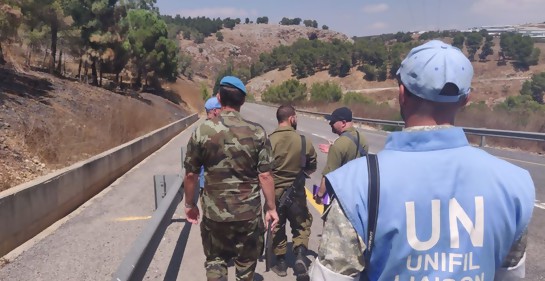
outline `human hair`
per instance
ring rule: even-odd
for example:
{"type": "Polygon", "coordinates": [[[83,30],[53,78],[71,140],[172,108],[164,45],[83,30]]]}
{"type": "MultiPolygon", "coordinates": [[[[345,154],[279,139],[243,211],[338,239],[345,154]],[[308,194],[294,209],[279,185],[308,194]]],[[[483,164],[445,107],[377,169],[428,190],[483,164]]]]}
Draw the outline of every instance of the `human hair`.
{"type": "MultiPolygon", "coordinates": [[[[420,106],[419,105],[419,109],[427,112],[431,112],[434,114],[447,112],[451,112],[457,109],[462,104],[463,104],[467,96],[462,96],[458,102],[452,102],[454,103],[446,102],[440,102],[430,101],[423,98],[410,91],[405,85],[398,74],[397,76],[398,85],[403,85],[405,94],[410,98],[416,100],[420,106]]],[[[455,84],[451,83],[446,83],[443,88],[441,92],[442,95],[458,95],[459,88],[455,84]]]]}
{"type": "Polygon", "coordinates": [[[276,116],[279,123],[286,121],[290,117],[295,115],[296,113],[295,109],[293,106],[289,105],[282,105],[277,109],[276,116]]]}
{"type": "Polygon", "coordinates": [[[220,96],[220,102],[222,106],[226,107],[226,106],[234,108],[240,108],[244,102],[245,100],[245,94],[237,88],[235,87],[226,86],[222,85],[224,86],[220,86],[219,90],[220,96]]]}

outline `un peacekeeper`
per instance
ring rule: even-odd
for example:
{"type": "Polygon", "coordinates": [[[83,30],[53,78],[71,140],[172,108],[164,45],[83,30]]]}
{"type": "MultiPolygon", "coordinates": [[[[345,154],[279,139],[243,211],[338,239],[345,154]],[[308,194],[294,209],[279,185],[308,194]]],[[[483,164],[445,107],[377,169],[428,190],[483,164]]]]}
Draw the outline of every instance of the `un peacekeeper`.
{"type": "MultiPolygon", "coordinates": [[[[368,152],[368,145],[364,136],[353,126],[352,117],[352,111],[346,107],[342,107],[334,110],[330,115],[326,115],[324,119],[328,120],[333,133],[340,135],[333,144],[322,144],[319,146],[321,151],[328,154],[326,164],[322,172],[323,177],[318,191],[314,197],[317,204],[322,204],[322,200],[326,193],[325,176],[326,175],[344,165],[350,161],[364,155],[368,152]]],[[[325,207],[324,218],[329,209],[327,204],[325,207]]]]}
{"type": "MultiPolygon", "coordinates": [[[[207,120],[212,119],[218,116],[221,111],[221,105],[218,100],[216,96],[209,98],[205,103],[204,107],[207,115],[207,120]]],[[[204,188],[204,166],[201,166],[201,169],[199,177],[199,186],[201,190],[204,188]]]]}
{"type": "MultiPolygon", "coordinates": [[[[308,209],[304,184],[295,188],[292,205],[282,210],[277,210],[280,217],[280,221],[274,230],[273,239],[273,251],[276,256],[276,265],[271,268],[278,276],[287,276],[287,264],[285,258],[287,251],[286,220],[290,221],[293,245],[293,251],[296,256],[294,271],[297,276],[307,275],[308,271],[306,257],[312,222],[312,216],[308,209]]],[[[276,201],[277,207],[281,196],[290,187],[301,170],[301,158],[302,140],[300,135],[296,132],[297,124],[297,115],[294,107],[290,105],[282,105],[277,110],[276,115],[278,122],[278,128],[269,136],[274,160],[273,177],[274,175],[276,201]]],[[[308,138],[305,138],[306,147],[305,149],[306,161],[304,171],[307,176],[316,170],[317,163],[316,159],[317,155],[312,143],[308,138]]]]}
{"type": "Polygon", "coordinates": [[[438,40],[433,40],[410,50],[398,71],[400,113],[405,123],[404,131],[391,133],[387,139],[384,150],[378,154],[380,196],[373,247],[369,258],[368,244],[368,170],[366,157],[356,159],[327,175],[327,183],[338,197],[333,203],[325,225],[318,256],[310,271],[312,281],[334,280],[344,281],[355,280],[461,280],[504,281],[520,280],[525,277],[527,233],[535,201],[535,188],[529,172],[470,145],[462,128],[453,126],[456,114],[469,100],[473,68],[471,62],[459,49],[438,40]]]}
{"type": "Polygon", "coordinates": [[[220,81],[220,88],[217,97],[223,109],[218,117],[205,121],[196,129],[188,143],[184,164],[186,171],[184,186],[185,213],[188,221],[194,224],[198,223],[200,212],[193,199],[195,194],[195,185],[201,165],[205,170],[205,185],[201,199],[203,217],[200,225],[203,247],[206,258],[205,265],[207,281],[227,281],[227,263],[234,258],[236,270],[236,280],[253,280],[257,261],[263,250],[264,232],[260,192],[260,185],[265,196],[266,206],[265,220],[275,227],[278,222],[274,196],[274,182],[271,172],[272,165],[271,148],[264,129],[258,124],[242,119],[240,110],[247,93],[244,85],[237,77],[227,76],[220,81]]]}

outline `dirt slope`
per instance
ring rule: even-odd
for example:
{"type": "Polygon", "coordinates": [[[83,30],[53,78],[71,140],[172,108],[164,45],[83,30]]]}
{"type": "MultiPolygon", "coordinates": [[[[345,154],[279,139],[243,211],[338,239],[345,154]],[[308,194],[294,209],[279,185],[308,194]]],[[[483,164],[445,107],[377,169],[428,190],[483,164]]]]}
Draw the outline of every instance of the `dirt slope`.
{"type": "Polygon", "coordinates": [[[37,72],[18,73],[9,68],[0,68],[0,191],[27,181],[56,169],[64,167],[126,142],[181,118],[201,106],[192,98],[198,95],[198,89],[194,83],[189,81],[181,81],[175,84],[168,85],[164,95],[177,96],[181,101],[179,105],[159,96],[145,93],[126,96],[114,93],[103,89],[37,72]],[[184,95],[190,98],[184,100],[184,95]]]}

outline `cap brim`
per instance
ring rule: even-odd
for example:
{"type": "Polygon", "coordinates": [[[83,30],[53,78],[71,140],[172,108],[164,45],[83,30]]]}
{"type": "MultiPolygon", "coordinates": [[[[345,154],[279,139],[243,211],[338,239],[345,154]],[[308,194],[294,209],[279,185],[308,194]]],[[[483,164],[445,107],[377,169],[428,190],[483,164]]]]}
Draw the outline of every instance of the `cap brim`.
{"type": "Polygon", "coordinates": [[[325,117],[324,118],[329,121],[333,120],[332,119],[332,116],[328,114],[323,116],[325,117]]]}

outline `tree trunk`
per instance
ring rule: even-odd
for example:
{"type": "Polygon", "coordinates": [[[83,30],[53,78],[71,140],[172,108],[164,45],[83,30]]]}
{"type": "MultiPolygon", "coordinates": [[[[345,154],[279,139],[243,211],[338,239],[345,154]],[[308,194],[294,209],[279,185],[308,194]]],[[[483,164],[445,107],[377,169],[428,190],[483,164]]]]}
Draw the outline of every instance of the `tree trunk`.
{"type": "Polygon", "coordinates": [[[42,63],[41,68],[44,68],[45,66],[46,60],[49,54],[49,50],[47,49],[46,49],[44,57],[42,63]]]}
{"type": "Polygon", "coordinates": [[[28,53],[27,55],[27,59],[26,64],[29,68],[31,65],[32,51],[32,47],[29,47],[28,53]]]}
{"type": "Polygon", "coordinates": [[[81,81],[81,71],[83,62],[83,58],[84,57],[80,56],[80,59],[78,67],[78,72],[77,76],[80,81],[81,81]]]}
{"type": "Polygon", "coordinates": [[[1,44],[1,41],[0,43],[0,64],[2,65],[6,63],[4,56],[3,51],[1,44]]]}
{"type": "Polygon", "coordinates": [[[56,55],[57,36],[58,34],[58,25],[56,21],[56,19],[54,19],[51,23],[51,53],[49,65],[49,69],[50,73],[53,73],[55,69],[56,55]]]}
{"type": "Polygon", "coordinates": [[[98,86],[98,78],[96,66],[96,58],[94,58],[91,66],[92,74],[92,85],[98,86]]]}
{"type": "Polygon", "coordinates": [[[99,70],[99,77],[100,75],[99,86],[103,87],[102,86],[103,70],[103,64],[102,61],[99,65],[100,69],[99,70]]]}
{"type": "Polygon", "coordinates": [[[62,60],[62,49],[60,49],[59,54],[59,58],[56,71],[57,73],[61,74],[62,60]]]}

